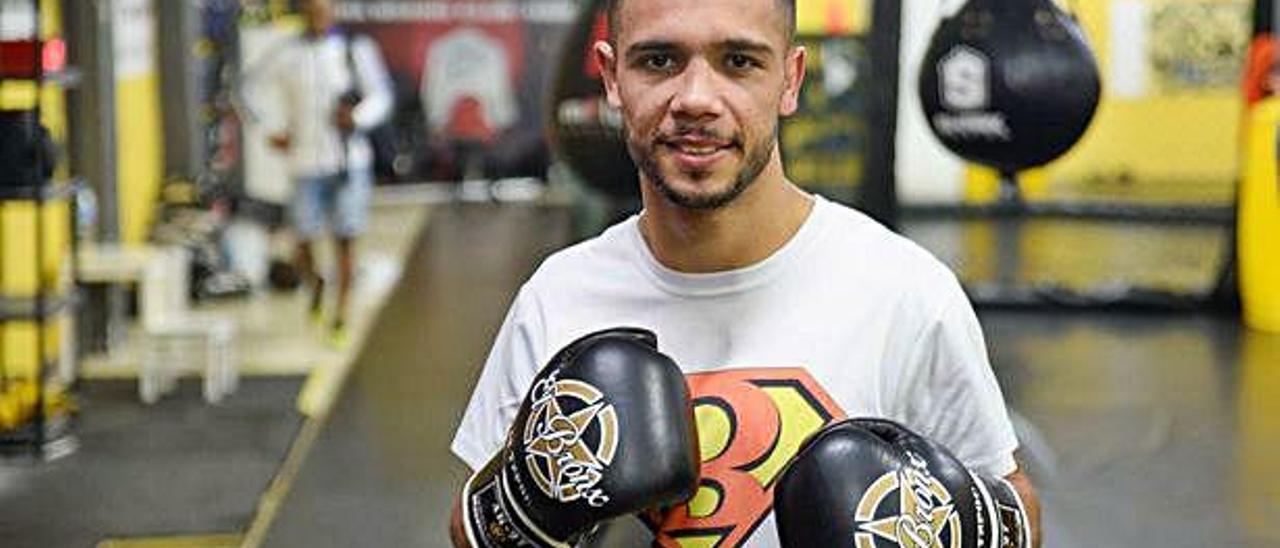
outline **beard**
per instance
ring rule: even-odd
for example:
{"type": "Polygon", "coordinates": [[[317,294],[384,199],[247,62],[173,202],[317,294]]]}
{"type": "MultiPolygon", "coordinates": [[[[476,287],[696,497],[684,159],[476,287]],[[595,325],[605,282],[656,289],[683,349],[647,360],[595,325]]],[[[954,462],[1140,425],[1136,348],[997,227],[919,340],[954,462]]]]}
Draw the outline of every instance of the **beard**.
{"type": "MultiPolygon", "coordinates": [[[[725,188],[708,193],[684,192],[672,186],[668,180],[657,158],[657,148],[666,146],[661,136],[646,140],[635,137],[627,130],[627,145],[629,153],[644,177],[667,201],[684,208],[698,210],[712,210],[722,208],[731,203],[756,181],[768,163],[772,154],[776,127],[754,142],[746,143],[740,138],[732,139],[733,144],[744,152],[744,161],[730,184],[725,188]]],[[[715,176],[711,171],[684,172],[689,179],[700,181],[715,176]]],[[[682,130],[678,134],[699,133],[707,134],[706,130],[682,130]]]]}

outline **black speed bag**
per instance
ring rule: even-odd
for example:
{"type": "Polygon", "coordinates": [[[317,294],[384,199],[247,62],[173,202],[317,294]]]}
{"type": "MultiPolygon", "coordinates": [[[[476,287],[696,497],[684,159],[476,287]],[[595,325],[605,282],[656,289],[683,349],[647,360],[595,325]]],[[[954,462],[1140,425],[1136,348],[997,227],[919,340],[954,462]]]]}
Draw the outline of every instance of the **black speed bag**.
{"type": "Polygon", "coordinates": [[[1049,0],[971,0],[954,15],[942,20],[925,54],[919,78],[919,94],[929,126],[947,148],[967,160],[1009,173],[1042,165],[1062,155],[1077,142],[1089,125],[1100,98],[1100,78],[1094,57],[1076,20],[1049,0]]]}

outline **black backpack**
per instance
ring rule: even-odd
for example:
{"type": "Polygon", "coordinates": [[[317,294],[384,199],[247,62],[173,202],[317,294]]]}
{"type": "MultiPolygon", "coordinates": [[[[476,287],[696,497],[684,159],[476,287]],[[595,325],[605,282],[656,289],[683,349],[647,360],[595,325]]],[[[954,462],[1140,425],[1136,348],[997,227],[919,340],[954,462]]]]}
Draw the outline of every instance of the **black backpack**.
{"type": "MultiPolygon", "coordinates": [[[[376,126],[366,130],[364,134],[370,145],[374,156],[373,167],[375,177],[379,180],[390,180],[396,178],[395,161],[399,153],[398,146],[398,137],[392,119],[395,115],[395,108],[393,104],[391,117],[376,126]]],[[[353,89],[344,95],[343,100],[351,104],[358,104],[363,98],[363,93],[360,89],[360,80],[353,53],[353,43],[361,35],[355,34],[347,34],[345,44],[345,57],[348,69],[353,81],[353,89]]]]}

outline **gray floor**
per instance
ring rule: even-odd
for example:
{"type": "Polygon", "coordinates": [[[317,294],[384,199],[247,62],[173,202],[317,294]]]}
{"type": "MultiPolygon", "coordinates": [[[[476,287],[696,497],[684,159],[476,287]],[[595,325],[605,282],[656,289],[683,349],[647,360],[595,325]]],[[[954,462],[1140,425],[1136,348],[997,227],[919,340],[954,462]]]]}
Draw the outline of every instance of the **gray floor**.
{"type": "Polygon", "coordinates": [[[243,378],[239,390],[217,407],[203,403],[198,380],[182,381],[177,392],[149,408],[138,402],[136,382],[108,380],[86,382],[78,395],[83,412],[74,430],[81,446],[73,455],[40,465],[0,463],[0,546],[7,548],[89,548],[106,538],[202,533],[208,534],[234,532],[244,528],[302,420],[292,406],[302,378],[243,378]]]}
{"type": "Polygon", "coordinates": [[[982,313],[993,358],[1011,407],[1021,418],[1033,470],[1046,499],[1047,546],[1158,546],[1163,547],[1280,546],[1280,476],[1273,471],[1280,457],[1280,336],[1246,332],[1231,318],[1179,316],[1092,314],[982,313]]]}
{"type": "MultiPolygon", "coordinates": [[[[1280,521],[1280,476],[1272,470],[1280,458],[1280,339],[1244,332],[1233,318],[1193,315],[1015,312],[982,312],[996,368],[1027,449],[1025,457],[1046,501],[1046,547],[1131,547],[1280,546],[1280,534],[1270,525],[1280,521]]],[[[507,301],[538,259],[566,239],[568,223],[562,211],[549,213],[518,206],[457,206],[439,209],[410,265],[403,288],[388,307],[339,404],[268,537],[268,546],[443,546],[450,498],[466,472],[447,450],[447,444],[507,301]]]]}
{"type": "Polygon", "coordinates": [[[402,283],[379,318],[327,424],[303,466],[281,512],[266,537],[265,546],[300,547],[398,547],[447,545],[445,525],[454,489],[465,477],[467,469],[449,454],[448,443],[500,319],[520,282],[531,273],[539,259],[565,243],[571,230],[568,210],[539,210],[527,206],[457,205],[435,209],[418,248],[409,259],[402,283]]]}

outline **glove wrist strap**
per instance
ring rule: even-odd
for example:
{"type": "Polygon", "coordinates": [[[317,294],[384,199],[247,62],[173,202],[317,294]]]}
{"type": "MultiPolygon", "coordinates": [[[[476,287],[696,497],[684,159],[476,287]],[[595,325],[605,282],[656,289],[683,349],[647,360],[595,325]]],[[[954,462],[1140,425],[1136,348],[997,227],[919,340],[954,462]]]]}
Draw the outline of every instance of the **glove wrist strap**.
{"type": "Polygon", "coordinates": [[[996,541],[993,548],[1030,548],[1030,529],[1029,520],[1023,503],[1015,488],[1007,481],[1001,478],[982,476],[979,481],[987,494],[994,514],[994,525],[997,529],[997,534],[992,538],[996,541]]]}
{"type": "Polygon", "coordinates": [[[570,544],[550,538],[528,519],[517,504],[513,504],[502,464],[503,459],[499,455],[471,476],[464,488],[463,505],[464,527],[468,541],[474,548],[570,548],[570,544]]]}

